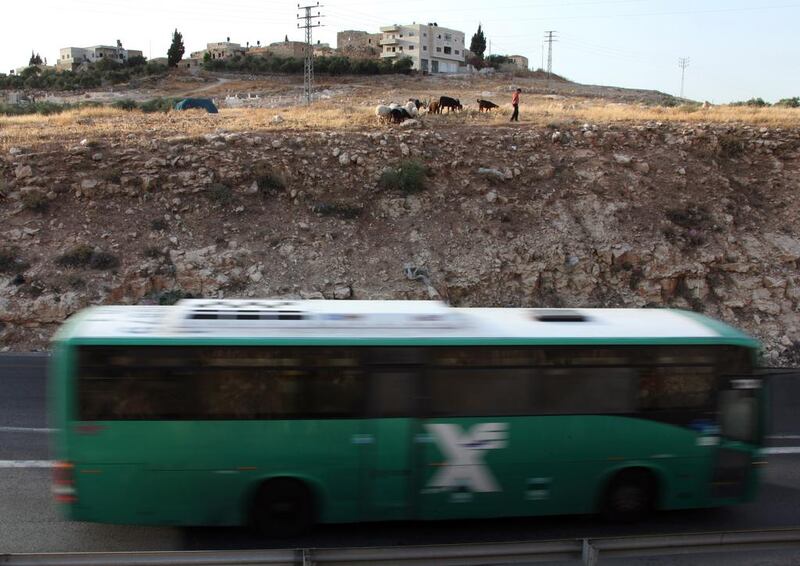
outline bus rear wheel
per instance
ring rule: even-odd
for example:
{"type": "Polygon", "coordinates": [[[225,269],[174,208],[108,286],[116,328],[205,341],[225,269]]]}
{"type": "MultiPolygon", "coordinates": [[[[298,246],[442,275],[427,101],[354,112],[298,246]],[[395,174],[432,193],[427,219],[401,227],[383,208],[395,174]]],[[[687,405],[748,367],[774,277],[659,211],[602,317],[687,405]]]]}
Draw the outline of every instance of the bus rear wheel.
{"type": "Polygon", "coordinates": [[[308,531],[315,524],[316,514],[313,494],[306,484],[289,478],[271,480],[260,486],[254,498],[252,512],[252,522],[257,531],[264,536],[285,538],[298,535],[308,531]]]}
{"type": "Polygon", "coordinates": [[[656,480],[650,471],[643,469],[630,469],[618,473],[610,482],[605,492],[601,512],[606,519],[616,522],[634,522],[642,519],[651,513],[654,509],[656,497],[656,480]]]}

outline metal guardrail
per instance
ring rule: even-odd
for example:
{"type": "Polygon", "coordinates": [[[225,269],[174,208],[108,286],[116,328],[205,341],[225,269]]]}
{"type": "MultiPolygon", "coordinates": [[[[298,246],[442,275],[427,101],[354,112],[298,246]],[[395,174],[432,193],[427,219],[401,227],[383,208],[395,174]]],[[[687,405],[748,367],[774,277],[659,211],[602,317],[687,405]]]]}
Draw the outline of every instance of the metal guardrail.
{"type": "Polygon", "coordinates": [[[322,565],[331,566],[396,565],[407,566],[435,564],[439,566],[461,566],[495,564],[515,564],[539,562],[581,561],[585,566],[597,566],[603,558],[646,557],[739,551],[800,549],[800,529],[777,529],[779,530],[606,538],[591,538],[554,541],[372,548],[281,549],[271,550],[74,553],[12,554],[0,555],[0,566],[171,566],[177,565],[208,566],[234,565],[304,566],[322,565]]]}

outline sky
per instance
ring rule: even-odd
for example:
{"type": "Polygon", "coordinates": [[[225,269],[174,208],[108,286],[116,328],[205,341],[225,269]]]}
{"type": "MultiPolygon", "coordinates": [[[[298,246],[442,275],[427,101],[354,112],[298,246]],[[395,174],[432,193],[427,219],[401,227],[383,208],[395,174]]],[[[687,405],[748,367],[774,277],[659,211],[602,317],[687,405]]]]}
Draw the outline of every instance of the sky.
{"type": "MultiPolygon", "coordinates": [[[[378,32],[381,25],[435,22],[465,32],[467,45],[480,22],[495,54],[520,54],[528,57],[533,68],[541,66],[544,32],[553,29],[557,40],[553,45],[553,71],[579,83],[651,89],[678,95],[682,84],[678,58],[690,58],[685,73],[685,97],[719,103],[761,97],[769,101],[800,95],[800,0],[403,0],[389,3],[372,0],[321,0],[322,27],[314,30],[314,39],[335,45],[337,30],[354,29],[378,32]]],[[[174,28],[183,34],[187,53],[205,48],[207,42],[230,40],[239,43],[268,43],[284,39],[303,40],[303,32],[297,28],[297,3],[283,0],[193,0],[189,4],[159,0],[37,0],[34,12],[23,2],[9,2],[2,10],[4,21],[0,35],[0,72],[26,65],[33,49],[53,64],[61,47],[114,44],[118,38],[126,48],[142,50],[147,58],[165,56],[174,28]]]]}

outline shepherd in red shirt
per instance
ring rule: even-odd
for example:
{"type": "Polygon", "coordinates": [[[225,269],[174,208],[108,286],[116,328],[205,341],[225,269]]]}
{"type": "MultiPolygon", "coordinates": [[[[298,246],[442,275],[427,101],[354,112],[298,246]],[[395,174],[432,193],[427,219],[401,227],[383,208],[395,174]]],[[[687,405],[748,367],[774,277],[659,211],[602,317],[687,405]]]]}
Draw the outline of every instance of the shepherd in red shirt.
{"type": "Polygon", "coordinates": [[[512,98],[513,113],[510,121],[519,121],[519,108],[521,88],[517,88],[515,92],[513,93],[512,98]]]}

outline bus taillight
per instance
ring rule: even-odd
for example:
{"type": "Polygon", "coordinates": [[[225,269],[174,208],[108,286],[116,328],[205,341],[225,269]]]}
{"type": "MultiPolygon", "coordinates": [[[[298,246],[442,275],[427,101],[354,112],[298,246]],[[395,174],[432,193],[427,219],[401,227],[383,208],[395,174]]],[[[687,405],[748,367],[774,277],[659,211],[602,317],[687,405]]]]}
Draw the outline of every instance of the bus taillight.
{"type": "Polygon", "coordinates": [[[53,475],[53,485],[52,490],[57,502],[62,503],[74,503],[77,501],[74,477],[74,465],[69,462],[60,461],[55,464],[53,475]]]}

